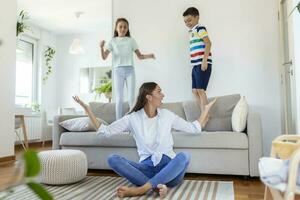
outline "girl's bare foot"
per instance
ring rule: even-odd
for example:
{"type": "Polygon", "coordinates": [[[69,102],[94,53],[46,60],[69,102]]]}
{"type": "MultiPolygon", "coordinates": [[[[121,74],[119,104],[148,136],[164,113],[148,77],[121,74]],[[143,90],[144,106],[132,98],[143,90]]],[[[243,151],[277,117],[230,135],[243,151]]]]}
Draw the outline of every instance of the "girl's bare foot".
{"type": "Polygon", "coordinates": [[[162,184],[158,184],[157,186],[159,195],[160,195],[161,200],[162,199],[167,196],[168,189],[166,185],[162,184]]]}

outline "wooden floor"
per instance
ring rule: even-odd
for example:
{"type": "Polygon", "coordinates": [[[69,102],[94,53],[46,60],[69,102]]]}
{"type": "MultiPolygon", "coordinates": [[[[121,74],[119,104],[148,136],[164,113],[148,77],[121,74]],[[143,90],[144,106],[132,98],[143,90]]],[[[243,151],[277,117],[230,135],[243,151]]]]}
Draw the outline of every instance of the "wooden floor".
{"type": "MultiPolygon", "coordinates": [[[[264,186],[258,178],[247,178],[240,176],[227,176],[215,175],[193,174],[187,174],[184,179],[207,180],[230,181],[234,181],[234,187],[235,199],[240,200],[262,200],[264,195],[264,186]]],[[[6,163],[0,163],[0,191],[4,189],[9,184],[10,184],[12,179],[17,177],[14,175],[14,171],[17,165],[15,162],[8,162],[6,163]]],[[[117,176],[115,173],[109,170],[89,170],[88,175],[97,176],[117,176]]],[[[46,150],[51,149],[51,144],[49,143],[42,147],[41,143],[36,144],[31,144],[30,148],[34,149],[38,151],[46,150]]],[[[22,155],[22,150],[20,146],[16,146],[16,152],[15,150],[17,159],[22,155]]]]}

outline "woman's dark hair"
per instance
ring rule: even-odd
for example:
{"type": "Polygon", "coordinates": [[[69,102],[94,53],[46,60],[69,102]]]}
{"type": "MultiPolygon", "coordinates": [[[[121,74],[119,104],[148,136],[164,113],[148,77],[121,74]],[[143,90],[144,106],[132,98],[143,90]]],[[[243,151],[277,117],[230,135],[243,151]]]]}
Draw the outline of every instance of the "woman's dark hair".
{"type": "Polygon", "coordinates": [[[116,21],[115,25],[114,36],[114,37],[118,37],[118,33],[116,29],[119,22],[125,22],[127,24],[128,28],[128,30],[125,36],[130,37],[129,24],[129,22],[124,18],[118,18],[116,21]]]}
{"type": "Polygon", "coordinates": [[[198,16],[199,16],[199,12],[197,8],[193,7],[189,7],[183,14],[183,17],[190,15],[195,17],[198,16]]]}
{"type": "Polygon", "coordinates": [[[129,113],[135,112],[141,109],[146,105],[147,101],[146,95],[150,95],[155,89],[158,84],[154,82],[144,82],[139,89],[139,93],[137,99],[137,101],[135,105],[131,111],[129,113]]]}

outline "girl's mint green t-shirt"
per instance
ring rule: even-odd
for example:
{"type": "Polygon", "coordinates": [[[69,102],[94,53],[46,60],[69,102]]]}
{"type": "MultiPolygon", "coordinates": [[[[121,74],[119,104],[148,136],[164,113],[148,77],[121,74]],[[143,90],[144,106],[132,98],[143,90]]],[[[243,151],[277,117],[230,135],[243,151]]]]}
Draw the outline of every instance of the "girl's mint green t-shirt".
{"type": "Polygon", "coordinates": [[[138,46],[135,40],[131,37],[115,37],[111,39],[106,48],[112,53],[112,57],[113,67],[124,66],[133,66],[133,52],[138,49],[138,46]]]}

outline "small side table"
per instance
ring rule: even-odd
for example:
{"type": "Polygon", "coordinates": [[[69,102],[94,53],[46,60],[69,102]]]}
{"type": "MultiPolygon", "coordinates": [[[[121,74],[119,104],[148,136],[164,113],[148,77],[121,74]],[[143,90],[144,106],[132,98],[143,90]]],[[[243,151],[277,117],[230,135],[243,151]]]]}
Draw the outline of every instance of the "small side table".
{"type": "Polygon", "coordinates": [[[22,130],[24,138],[24,143],[26,148],[28,148],[29,147],[26,128],[25,122],[25,118],[24,115],[15,115],[15,129],[22,128],[22,130]]]}

